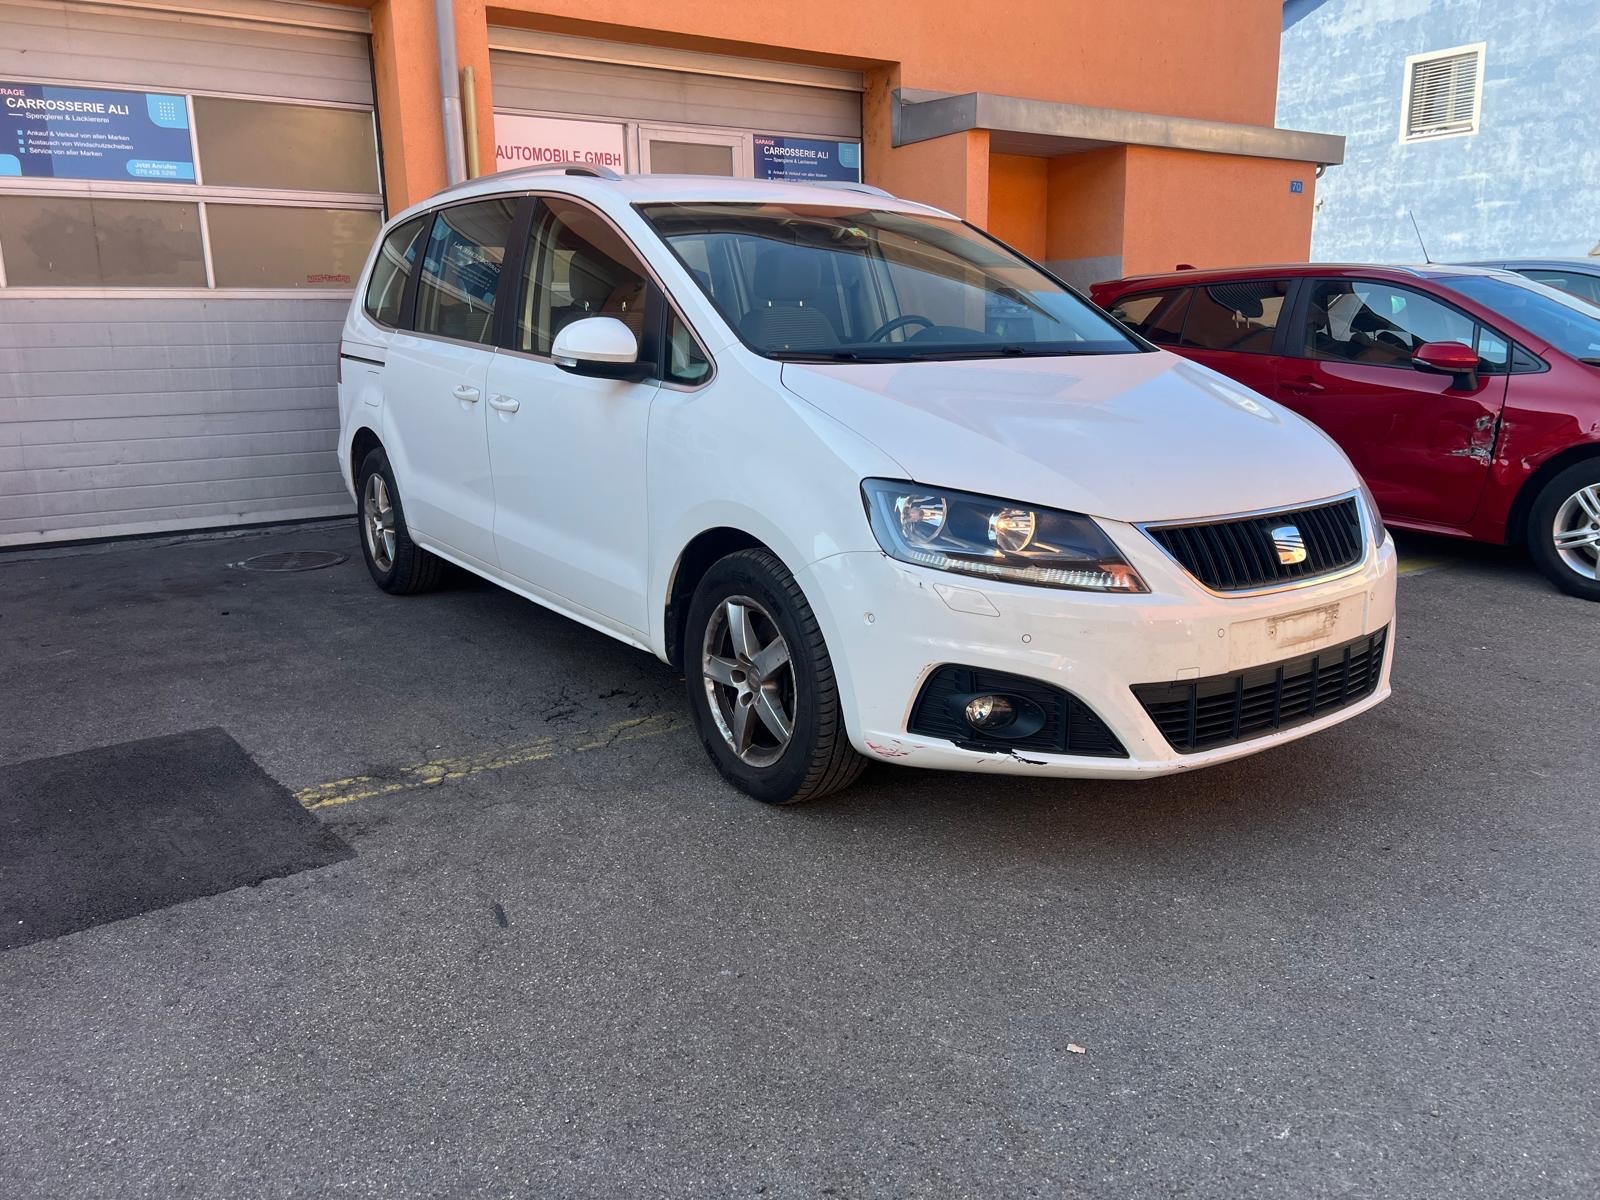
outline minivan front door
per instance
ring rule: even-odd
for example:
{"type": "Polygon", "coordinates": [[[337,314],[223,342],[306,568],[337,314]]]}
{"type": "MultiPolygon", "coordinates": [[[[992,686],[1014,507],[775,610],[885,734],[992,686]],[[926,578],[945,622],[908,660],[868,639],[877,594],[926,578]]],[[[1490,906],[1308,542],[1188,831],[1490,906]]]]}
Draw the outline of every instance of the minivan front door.
{"type": "Polygon", "coordinates": [[[493,310],[516,200],[499,199],[451,206],[436,213],[415,286],[413,331],[392,334],[383,375],[383,435],[401,492],[407,524],[424,538],[477,563],[492,566],[496,561],[493,535],[494,495],[487,441],[485,396],[493,339],[493,310]]]}
{"type": "Polygon", "coordinates": [[[489,454],[495,482],[494,539],[501,569],[532,588],[608,627],[641,639],[648,626],[646,599],[648,545],[645,476],[648,417],[659,384],[588,377],[558,368],[549,357],[554,336],[565,325],[587,316],[612,316],[625,323],[644,347],[648,301],[653,284],[621,234],[595,211],[568,199],[550,198],[539,202],[527,251],[512,346],[496,355],[490,367],[486,397],[489,454]]]}
{"type": "Polygon", "coordinates": [[[1330,279],[1307,281],[1298,330],[1279,366],[1276,398],[1327,431],[1347,453],[1388,518],[1448,528],[1462,527],[1473,517],[1487,479],[1500,415],[1505,399],[1510,348],[1504,339],[1458,310],[1415,289],[1376,280],[1330,279]],[[1411,355],[1423,343],[1453,341],[1475,347],[1481,369],[1473,385],[1415,368],[1411,355]]]}

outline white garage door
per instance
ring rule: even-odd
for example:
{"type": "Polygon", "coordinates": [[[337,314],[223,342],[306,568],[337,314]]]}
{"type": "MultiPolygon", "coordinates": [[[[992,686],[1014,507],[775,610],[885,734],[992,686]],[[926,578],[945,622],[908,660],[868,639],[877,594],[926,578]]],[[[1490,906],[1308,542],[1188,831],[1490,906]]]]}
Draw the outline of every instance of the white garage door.
{"type": "Polygon", "coordinates": [[[382,211],[365,11],[271,0],[213,0],[207,14],[176,14],[149,7],[0,1],[0,545],[324,516],[349,511],[335,459],[337,346],[341,318],[382,211]]]}

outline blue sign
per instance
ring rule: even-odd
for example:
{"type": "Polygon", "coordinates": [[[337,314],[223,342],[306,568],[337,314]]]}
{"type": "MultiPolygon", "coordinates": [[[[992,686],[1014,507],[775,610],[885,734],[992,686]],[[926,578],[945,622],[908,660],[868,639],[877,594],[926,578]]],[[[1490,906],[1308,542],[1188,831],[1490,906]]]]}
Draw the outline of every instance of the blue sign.
{"type": "Polygon", "coordinates": [[[1303,194],[1304,186],[1303,180],[1296,179],[1290,181],[1289,189],[1292,194],[1303,194]]]}
{"type": "Polygon", "coordinates": [[[160,181],[194,183],[196,176],[186,100],[183,95],[0,82],[0,176],[39,178],[160,181]]]}
{"type": "Polygon", "coordinates": [[[753,138],[755,176],[762,179],[779,180],[819,180],[860,181],[860,143],[758,135],[753,138]]]}

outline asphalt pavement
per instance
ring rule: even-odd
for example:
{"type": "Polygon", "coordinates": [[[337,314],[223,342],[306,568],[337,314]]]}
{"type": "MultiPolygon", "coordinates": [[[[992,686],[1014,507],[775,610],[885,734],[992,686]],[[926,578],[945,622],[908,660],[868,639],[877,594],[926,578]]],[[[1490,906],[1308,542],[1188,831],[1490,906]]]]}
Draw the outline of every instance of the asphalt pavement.
{"type": "MultiPolygon", "coordinates": [[[[1291,746],[1192,775],[1131,785],[933,774],[875,764],[851,792],[798,809],[767,810],[721,784],[683,721],[682,680],[655,660],[480,582],[403,600],[371,587],[347,523],[239,536],[0,554],[0,770],[143,740],[220,729],[354,854],[0,953],[0,1194],[10,1197],[564,1196],[1540,1197],[1600,1194],[1600,747],[1594,651],[1600,608],[1556,594],[1515,554],[1409,541],[1401,597],[1394,698],[1372,714],[1291,746]],[[285,549],[347,554],[323,570],[263,575],[234,564],[285,549]]],[[[108,773],[99,787],[152,793],[148,780],[108,773]]]]}

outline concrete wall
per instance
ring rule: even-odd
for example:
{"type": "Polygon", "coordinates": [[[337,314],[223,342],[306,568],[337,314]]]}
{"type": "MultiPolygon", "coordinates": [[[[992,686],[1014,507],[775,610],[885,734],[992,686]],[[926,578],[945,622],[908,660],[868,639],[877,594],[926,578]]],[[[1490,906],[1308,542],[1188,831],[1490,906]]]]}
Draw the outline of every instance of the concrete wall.
{"type": "Polygon", "coordinates": [[[1291,0],[1284,7],[1278,124],[1347,136],[1345,164],[1330,168],[1318,184],[1311,250],[1316,260],[1413,262],[1422,256],[1406,210],[1414,213],[1433,259],[1442,261],[1512,255],[1587,255],[1600,241],[1600,0],[1291,0]],[[1405,58],[1414,54],[1486,42],[1480,131],[1474,135],[1405,144],[1399,141],[1405,58]]]}

